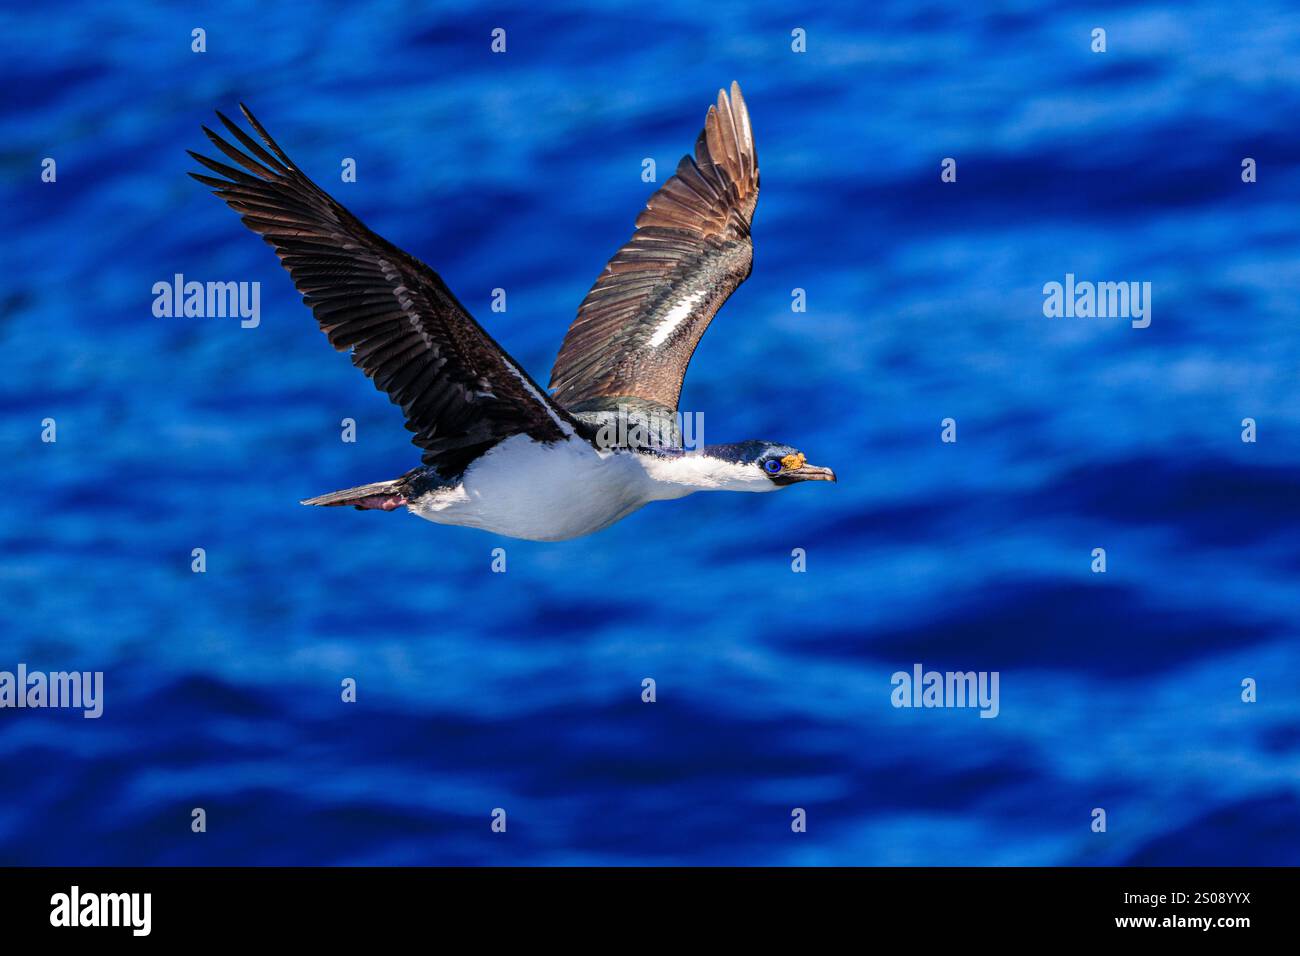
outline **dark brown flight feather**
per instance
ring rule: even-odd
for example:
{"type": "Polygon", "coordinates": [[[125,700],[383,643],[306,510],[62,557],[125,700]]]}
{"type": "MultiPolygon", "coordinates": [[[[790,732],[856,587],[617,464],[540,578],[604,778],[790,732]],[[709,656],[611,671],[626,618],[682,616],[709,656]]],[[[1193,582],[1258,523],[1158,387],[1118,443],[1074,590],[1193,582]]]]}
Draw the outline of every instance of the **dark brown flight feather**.
{"type": "Polygon", "coordinates": [[[402,408],[424,462],[446,477],[459,473],[470,461],[505,438],[522,432],[539,441],[565,440],[576,425],[479,326],[433,270],[369,230],[300,171],[244,106],[243,116],[261,138],[263,146],[219,112],[217,117],[246,153],[204,126],[208,139],[240,169],[190,151],[191,157],[221,178],[190,172],[239,214],[244,224],[271,244],[335,349],[351,352],[352,361],[402,408]]]}
{"type": "Polygon", "coordinates": [[[730,100],[721,90],[697,140],[694,157],[684,156],[675,173],[651,198],[639,216],[633,237],[613,256],[583,302],[565,338],[550,378],[555,401],[574,411],[612,407],[619,398],[633,398],[675,411],[689,360],[715,313],[752,270],[750,226],[758,195],[759,174],[749,116],[738,84],[732,83],[730,100]]]}

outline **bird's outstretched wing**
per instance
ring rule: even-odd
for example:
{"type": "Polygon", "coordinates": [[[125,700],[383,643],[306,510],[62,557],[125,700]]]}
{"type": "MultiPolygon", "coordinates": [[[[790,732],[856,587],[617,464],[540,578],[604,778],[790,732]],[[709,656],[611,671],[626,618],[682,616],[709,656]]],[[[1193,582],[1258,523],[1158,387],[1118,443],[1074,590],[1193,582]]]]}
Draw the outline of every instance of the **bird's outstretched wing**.
{"type": "Polygon", "coordinates": [[[190,172],[240,215],[243,223],[271,244],[335,349],[351,352],[352,361],[402,408],[424,462],[449,478],[488,448],[509,436],[524,433],[539,441],[566,440],[574,435],[574,420],[553,402],[469,315],[435,271],[375,234],[303,174],[242,104],[243,115],[260,137],[264,146],[219,112],[218,117],[243,151],[204,126],[209,140],[240,169],[189,151],[195,160],[222,178],[190,172]]]}
{"type": "Polygon", "coordinates": [[[683,157],[672,177],[653,195],[639,216],[633,237],[613,256],[582,303],[562,345],[549,382],[557,402],[573,411],[608,408],[627,397],[675,411],[688,362],[714,314],[751,271],[752,253],[750,226],[758,195],[759,174],[749,116],[738,84],[732,83],[729,99],[723,90],[709,110],[692,156],[683,157]]]}

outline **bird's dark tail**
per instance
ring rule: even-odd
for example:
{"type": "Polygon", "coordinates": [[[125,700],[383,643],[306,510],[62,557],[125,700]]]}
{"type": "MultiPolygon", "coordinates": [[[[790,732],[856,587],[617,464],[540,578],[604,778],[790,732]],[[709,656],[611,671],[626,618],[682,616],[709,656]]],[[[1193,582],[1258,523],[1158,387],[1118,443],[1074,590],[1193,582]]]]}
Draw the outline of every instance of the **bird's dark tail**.
{"type": "Polygon", "coordinates": [[[339,506],[350,505],[359,510],[379,510],[390,511],[408,504],[406,480],[407,475],[401,478],[378,482],[329,493],[301,501],[302,505],[319,506],[339,506]]]}

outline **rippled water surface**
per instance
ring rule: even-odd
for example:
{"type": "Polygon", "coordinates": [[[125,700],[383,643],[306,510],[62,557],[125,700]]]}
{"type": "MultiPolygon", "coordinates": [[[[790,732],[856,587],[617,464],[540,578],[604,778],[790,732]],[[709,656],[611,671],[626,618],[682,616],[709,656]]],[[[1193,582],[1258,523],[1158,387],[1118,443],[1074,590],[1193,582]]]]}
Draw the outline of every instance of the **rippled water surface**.
{"type": "Polygon", "coordinates": [[[1,302],[0,667],[103,670],[106,713],[97,722],[66,711],[0,711],[0,863],[294,863],[1275,864],[1300,862],[1299,558],[1300,18],[1285,4],[1102,5],[1083,15],[1028,1],[980,16],[969,3],[883,4],[866,13],[671,1],[629,9],[525,4],[418,12],[408,4],[229,4],[194,15],[168,6],[72,3],[0,13],[5,261],[1,302]],[[380,233],[431,264],[516,358],[543,381],[576,305],[649,196],[641,160],[654,158],[663,177],[692,144],[714,91],[734,78],[745,88],[765,187],[754,224],[755,270],[698,349],[682,398],[714,442],[761,436],[797,445],[841,480],[762,496],[703,495],[649,507],[599,535],[556,545],[510,541],[388,514],[299,508],[299,498],[398,474],[417,462],[396,408],[328,348],[271,252],[185,174],[214,110],[247,101],[294,159],[380,233]],[[1000,713],[892,708],[890,675],[914,666],[1000,672],[1000,713]],[[152,317],[152,284],[173,277],[262,282],[262,323],[152,317]],[[1152,324],[1042,316],[1042,284],[1065,277],[1152,282],[1152,324]],[[507,29],[508,54],[489,53],[489,31],[507,29]],[[1108,29],[1108,53],[1089,52],[1092,27],[1108,29]],[[488,830],[494,807],[510,814],[505,837],[488,830]],[[190,833],[191,808],[207,809],[208,833],[190,833]],[[338,182],[342,157],[357,160],[357,183],[338,182]],[[39,182],[44,156],[58,160],[57,184],[39,182]],[[807,809],[808,833],[791,833],[791,808],[807,809]],[[958,160],[958,182],[940,183],[942,158],[958,160]],[[496,546],[507,548],[508,573],[488,571],[496,546]],[[938,441],[943,418],[958,422],[957,444],[938,441]],[[206,28],[208,53],[189,51],[194,26],[206,28]],[[357,420],[358,442],[338,440],[343,417],[357,420]],[[1259,442],[1239,440],[1244,417],[1258,420],[1259,442]],[[339,701],[342,678],[358,681],[357,703],[339,701]],[[1258,183],[1241,183],[1242,158],[1257,160],[1258,183]],[[194,547],[206,548],[208,573],[190,573],[194,547]],[[57,420],[57,444],[38,441],[45,417],[57,420]],[[790,52],[793,28],[807,30],[808,53],[790,52]],[[642,678],[657,680],[657,703],[640,702],[642,678]],[[806,549],[807,573],[790,572],[791,549],[806,549]],[[1239,700],[1246,677],[1258,681],[1258,703],[1239,700]],[[1105,835],[1088,827],[1095,807],[1108,811],[1105,835]],[[793,288],[806,289],[807,313],[790,311],[793,288]],[[508,312],[490,311],[496,287],[508,290],[508,312]]]}

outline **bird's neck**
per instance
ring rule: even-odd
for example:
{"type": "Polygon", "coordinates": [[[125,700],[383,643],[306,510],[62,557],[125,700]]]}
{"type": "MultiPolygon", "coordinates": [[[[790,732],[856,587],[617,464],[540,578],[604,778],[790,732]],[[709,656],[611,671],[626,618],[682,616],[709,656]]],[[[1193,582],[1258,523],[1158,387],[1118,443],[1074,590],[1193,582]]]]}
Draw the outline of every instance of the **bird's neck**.
{"type": "Polygon", "coordinates": [[[715,491],[720,490],[757,492],[773,490],[776,486],[753,467],[710,455],[706,452],[681,453],[666,455],[659,453],[634,453],[647,479],[651,500],[660,500],[680,497],[699,491],[715,491]]]}

